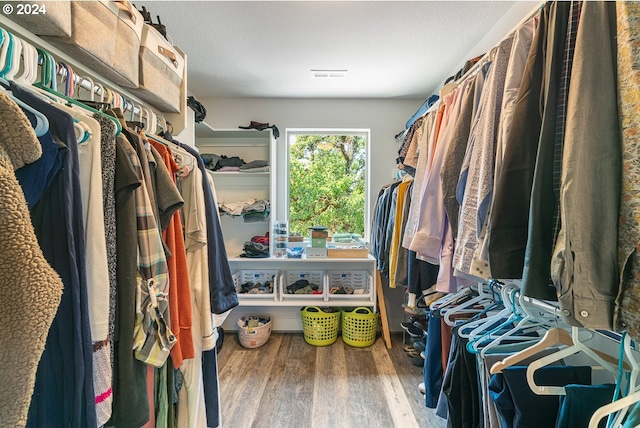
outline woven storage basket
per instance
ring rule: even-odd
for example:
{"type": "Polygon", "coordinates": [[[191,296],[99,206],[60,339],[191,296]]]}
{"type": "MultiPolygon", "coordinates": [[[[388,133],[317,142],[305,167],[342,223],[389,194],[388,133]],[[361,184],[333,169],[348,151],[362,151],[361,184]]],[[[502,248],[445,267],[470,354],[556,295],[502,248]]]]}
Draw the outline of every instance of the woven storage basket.
{"type": "Polygon", "coordinates": [[[350,311],[342,309],[342,340],[348,345],[355,347],[367,347],[375,344],[378,322],[378,314],[372,312],[369,308],[363,307],[359,307],[350,311]]]}
{"type": "Polygon", "coordinates": [[[12,5],[14,13],[4,14],[5,17],[19,24],[35,34],[41,36],[60,36],[67,37],[71,36],[71,2],[66,0],[46,1],[22,1],[9,1],[3,3],[12,5]]]}
{"type": "Polygon", "coordinates": [[[301,312],[304,337],[306,342],[311,345],[318,346],[325,346],[333,344],[337,340],[340,317],[340,311],[326,313],[317,307],[302,307],[301,312]]]}
{"type": "Polygon", "coordinates": [[[115,84],[129,88],[137,88],[139,83],[139,61],[138,57],[144,20],[142,16],[128,0],[116,1],[99,0],[101,1],[71,1],[71,33],[66,36],[43,36],[44,39],[60,49],[83,65],[111,80],[115,84]]]}
{"type": "Polygon", "coordinates": [[[139,54],[139,86],[130,90],[142,99],[163,112],[181,112],[182,103],[186,103],[186,96],[183,92],[183,83],[185,63],[184,55],[170,43],[151,25],[145,24],[142,31],[139,54]]]}
{"type": "Polygon", "coordinates": [[[246,348],[256,348],[265,344],[268,340],[270,336],[272,327],[272,321],[270,315],[260,314],[247,314],[237,320],[238,328],[238,335],[241,345],[246,348]],[[269,318],[269,320],[266,324],[253,328],[244,326],[246,320],[253,317],[269,318]]]}

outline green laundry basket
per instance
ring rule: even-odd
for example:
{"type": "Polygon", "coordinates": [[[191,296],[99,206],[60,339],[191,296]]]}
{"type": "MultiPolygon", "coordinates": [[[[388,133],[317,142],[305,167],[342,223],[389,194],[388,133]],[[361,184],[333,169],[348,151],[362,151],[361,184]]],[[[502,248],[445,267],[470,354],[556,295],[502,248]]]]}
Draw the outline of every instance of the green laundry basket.
{"type": "Polygon", "coordinates": [[[367,347],[375,344],[378,324],[378,314],[372,312],[368,307],[358,307],[354,309],[343,309],[342,314],[342,340],[348,345],[355,347],[367,347]]]}
{"type": "Polygon", "coordinates": [[[325,312],[318,307],[303,307],[301,310],[304,338],[308,344],[316,346],[327,346],[332,344],[337,340],[340,317],[340,311],[332,312],[325,312]]]}

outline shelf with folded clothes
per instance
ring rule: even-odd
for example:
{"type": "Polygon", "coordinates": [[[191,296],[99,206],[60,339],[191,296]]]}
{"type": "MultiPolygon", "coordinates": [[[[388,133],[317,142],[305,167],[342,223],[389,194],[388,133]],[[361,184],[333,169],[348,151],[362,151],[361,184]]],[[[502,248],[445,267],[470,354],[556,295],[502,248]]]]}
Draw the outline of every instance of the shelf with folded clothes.
{"type": "MultiPolygon", "coordinates": [[[[221,224],[228,257],[234,258],[246,253],[253,257],[253,252],[247,253],[244,247],[255,236],[264,236],[272,229],[271,224],[276,215],[274,211],[275,207],[275,154],[276,144],[270,129],[263,131],[235,129],[216,129],[204,122],[196,125],[195,135],[196,139],[195,143],[205,164],[209,176],[213,180],[218,203],[237,206],[245,200],[266,201],[268,207],[251,213],[236,212],[228,215],[221,211],[221,224]]],[[[273,253],[273,244],[268,242],[266,254],[260,257],[268,256],[273,253]]]]}
{"type": "Polygon", "coordinates": [[[270,161],[266,159],[257,159],[246,162],[243,157],[236,155],[230,155],[214,153],[202,153],[201,156],[205,164],[205,168],[213,173],[239,173],[246,174],[269,173],[271,172],[271,168],[270,161]]]}
{"type": "Polygon", "coordinates": [[[221,218],[226,217],[230,217],[236,219],[242,219],[246,223],[266,222],[270,220],[271,205],[270,201],[266,199],[250,198],[234,202],[218,202],[218,208],[221,218]]]}

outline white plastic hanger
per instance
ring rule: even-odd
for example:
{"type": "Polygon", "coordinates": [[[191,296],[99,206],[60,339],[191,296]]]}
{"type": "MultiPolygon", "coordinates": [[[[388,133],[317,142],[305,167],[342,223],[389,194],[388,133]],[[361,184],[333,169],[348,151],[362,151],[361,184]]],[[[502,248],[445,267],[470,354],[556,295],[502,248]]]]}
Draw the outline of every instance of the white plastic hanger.
{"type": "Polygon", "coordinates": [[[552,363],[579,352],[587,355],[602,367],[608,371],[617,379],[618,370],[615,364],[611,362],[616,360],[609,356],[610,362],[605,360],[602,354],[596,352],[580,341],[579,336],[579,327],[572,327],[572,337],[573,344],[563,349],[534,361],[528,366],[526,374],[528,384],[532,391],[539,395],[566,395],[565,387],[549,386],[541,386],[536,384],[534,378],[535,371],[542,367],[546,366],[552,363]]]}
{"type": "Polygon", "coordinates": [[[501,324],[513,315],[514,310],[510,304],[512,303],[510,293],[518,288],[513,284],[507,284],[502,286],[500,292],[503,308],[498,312],[485,318],[470,322],[464,325],[464,327],[459,329],[458,333],[460,337],[467,338],[471,341],[479,338],[495,328],[499,322],[501,324]]]}
{"type": "Polygon", "coordinates": [[[13,43],[13,47],[9,53],[10,57],[8,57],[9,61],[9,69],[5,72],[3,77],[8,81],[14,80],[20,68],[22,49],[22,42],[20,38],[10,35],[13,43]]]}
{"type": "Polygon", "coordinates": [[[168,131],[167,126],[167,122],[164,116],[160,115],[159,117],[158,115],[158,120],[162,119],[160,124],[159,125],[164,131],[168,131]]]}
{"type": "Polygon", "coordinates": [[[16,72],[12,79],[13,80],[18,82],[25,83],[29,77],[31,72],[30,67],[31,49],[30,51],[31,45],[26,42],[21,40],[21,58],[20,55],[17,59],[18,63],[18,72],[20,69],[20,65],[22,65],[22,72],[20,73],[16,72]]]}
{"type": "Polygon", "coordinates": [[[87,76],[81,76],[80,79],[81,79],[79,83],[83,82],[81,81],[83,80],[88,82],[89,84],[89,100],[91,101],[95,101],[95,86],[94,82],[92,78],[87,76]]]}
{"type": "Polygon", "coordinates": [[[27,85],[32,85],[36,82],[38,75],[38,53],[36,48],[30,44],[26,44],[27,49],[27,53],[28,63],[29,73],[24,80],[27,85]]]}
{"type": "Polygon", "coordinates": [[[443,314],[445,323],[450,326],[454,326],[456,321],[451,318],[455,315],[462,313],[478,313],[484,310],[474,307],[482,304],[489,305],[493,302],[493,296],[489,291],[489,286],[481,283],[477,285],[478,295],[469,300],[465,301],[465,302],[447,309],[448,310],[442,312],[443,314]]]}
{"type": "MultiPolygon", "coordinates": [[[[557,319],[554,313],[549,313],[538,310],[530,304],[519,291],[517,294],[518,304],[516,310],[522,317],[512,329],[500,335],[491,342],[483,346],[479,353],[483,358],[488,351],[499,347],[502,342],[509,340],[531,340],[530,336],[523,336],[521,333],[532,331],[541,330],[547,331],[549,326],[557,323],[557,319]]],[[[533,339],[534,342],[539,339],[533,339]]]]}
{"type": "MultiPolygon", "coordinates": [[[[36,124],[34,128],[34,131],[39,138],[49,131],[49,122],[47,117],[39,111],[15,97],[14,95],[7,91],[4,92],[17,104],[23,109],[33,114],[36,119],[36,124]]],[[[2,52],[5,52],[6,47],[12,41],[11,36],[5,29],[0,29],[0,41],[2,52]]],[[[3,76],[0,81],[6,85],[9,86],[8,82],[3,76]]],[[[5,58],[12,59],[5,56],[5,58]]],[[[1,57],[0,61],[2,61],[1,57]]]]}
{"type": "Polygon", "coordinates": [[[517,364],[548,348],[559,345],[571,346],[573,343],[571,336],[566,330],[559,328],[550,328],[539,342],[523,350],[513,354],[501,361],[497,362],[491,367],[490,372],[492,374],[500,373],[504,369],[517,364]]]}
{"type": "MultiPolygon", "coordinates": [[[[531,327],[529,326],[523,326],[519,329],[513,329],[513,323],[518,323],[525,318],[522,308],[518,305],[520,293],[519,287],[512,284],[509,286],[504,286],[502,292],[502,298],[506,309],[511,310],[505,319],[503,312],[496,317],[489,323],[484,325],[479,332],[477,327],[471,334],[467,348],[470,352],[476,353],[480,353],[484,350],[483,356],[487,352],[484,348],[492,342],[494,347],[501,343],[505,338],[505,329],[510,329],[506,332],[511,332],[509,339],[513,342],[519,342],[520,345],[525,345],[539,340],[538,336],[533,336],[525,335],[531,327]]],[[[537,324],[533,330],[541,328],[537,324]]]]}

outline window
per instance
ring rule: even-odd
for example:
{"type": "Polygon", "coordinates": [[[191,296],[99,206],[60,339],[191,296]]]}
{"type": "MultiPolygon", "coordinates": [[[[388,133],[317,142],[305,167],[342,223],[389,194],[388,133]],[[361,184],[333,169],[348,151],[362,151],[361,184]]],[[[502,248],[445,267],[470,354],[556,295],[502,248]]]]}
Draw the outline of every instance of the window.
{"type": "Polygon", "coordinates": [[[330,236],[339,233],[359,234],[366,239],[368,232],[368,158],[369,130],[287,130],[288,154],[288,216],[290,233],[297,233],[307,237],[309,227],[320,225],[328,227],[330,236]]]}

